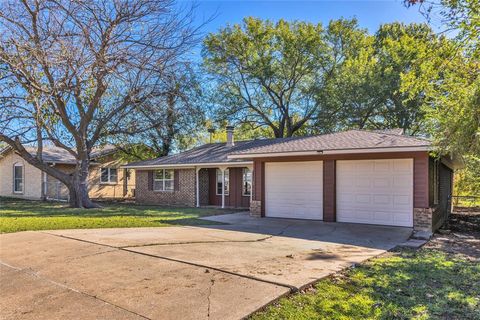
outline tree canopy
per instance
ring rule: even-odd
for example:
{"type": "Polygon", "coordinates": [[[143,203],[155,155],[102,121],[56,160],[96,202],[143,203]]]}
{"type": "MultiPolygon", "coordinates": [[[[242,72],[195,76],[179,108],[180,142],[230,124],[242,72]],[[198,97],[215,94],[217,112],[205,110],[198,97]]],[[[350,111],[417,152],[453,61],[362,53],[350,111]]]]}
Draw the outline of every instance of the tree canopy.
{"type": "Polygon", "coordinates": [[[280,21],[276,23],[247,17],[242,25],[229,26],[206,38],[203,52],[205,69],[212,75],[214,96],[217,102],[218,118],[269,127],[274,137],[330,132],[350,128],[364,128],[377,129],[397,127],[410,134],[425,134],[426,108],[431,107],[431,99],[428,95],[429,84],[441,78],[438,67],[447,56],[450,43],[446,38],[437,36],[426,24],[410,24],[394,23],[382,25],[373,36],[359,27],[356,20],[333,20],[324,28],[319,24],[280,21]]]}

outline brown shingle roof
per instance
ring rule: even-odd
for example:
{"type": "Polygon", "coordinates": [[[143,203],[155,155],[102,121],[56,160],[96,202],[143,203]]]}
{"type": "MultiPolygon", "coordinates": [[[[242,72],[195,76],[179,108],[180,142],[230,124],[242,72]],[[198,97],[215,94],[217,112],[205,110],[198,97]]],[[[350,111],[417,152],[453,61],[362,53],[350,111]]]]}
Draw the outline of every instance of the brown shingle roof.
{"type": "Polygon", "coordinates": [[[337,150],[368,149],[383,148],[399,148],[406,147],[429,146],[429,140],[393,133],[378,131],[350,130],[348,131],[314,136],[293,138],[288,139],[267,145],[252,148],[233,153],[234,154],[249,154],[291,152],[314,151],[337,150]]]}
{"type": "Polygon", "coordinates": [[[130,163],[124,167],[149,166],[153,166],[168,165],[181,164],[185,165],[202,163],[206,164],[211,163],[229,163],[242,162],[243,160],[228,159],[228,155],[252,148],[270,144],[276,139],[258,139],[260,140],[241,141],[235,142],[234,146],[228,147],[227,148],[226,143],[216,143],[206,144],[181,153],[171,155],[149,160],[130,163]]]}
{"type": "Polygon", "coordinates": [[[143,167],[169,165],[207,164],[210,163],[233,163],[245,160],[228,158],[232,155],[244,155],[264,153],[294,152],[326,150],[337,150],[383,148],[394,148],[424,146],[429,146],[430,142],[424,139],[401,135],[398,130],[392,133],[381,131],[375,132],[371,131],[353,130],[342,132],[315,136],[303,137],[297,137],[274,139],[267,139],[244,141],[236,142],[233,147],[227,147],[225,143],[218,143],[206,144],[181,153],[144,161],[137,162],[128,164],[124,167],[143,167]]]}

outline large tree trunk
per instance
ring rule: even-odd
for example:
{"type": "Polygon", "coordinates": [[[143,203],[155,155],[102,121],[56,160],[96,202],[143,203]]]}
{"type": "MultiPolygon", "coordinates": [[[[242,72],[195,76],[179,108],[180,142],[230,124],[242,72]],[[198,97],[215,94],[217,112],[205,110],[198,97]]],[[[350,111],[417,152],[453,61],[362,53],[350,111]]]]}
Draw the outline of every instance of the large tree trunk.
{"type": "Polygon", "coordinates": [[[80,169],[75,171],[77,172],[72,176],[71,184],[67,185],[67,187],[69,190],[69,203],[71,207],[78,208],[97,208],[101,206],[91,201],[88,194],[88,184],[89,164],[89,160],[82,160],[78,166],[76,167],[80,169]]]}
{"type": "Polygon", "coordinates": [[[69,190],[69,201],[70,207],[77,208],[99,208],[99,205],[91,201],[88,194],[88,188],[86,184],[74,182],[69,186],[67,186],[69,190]]]}

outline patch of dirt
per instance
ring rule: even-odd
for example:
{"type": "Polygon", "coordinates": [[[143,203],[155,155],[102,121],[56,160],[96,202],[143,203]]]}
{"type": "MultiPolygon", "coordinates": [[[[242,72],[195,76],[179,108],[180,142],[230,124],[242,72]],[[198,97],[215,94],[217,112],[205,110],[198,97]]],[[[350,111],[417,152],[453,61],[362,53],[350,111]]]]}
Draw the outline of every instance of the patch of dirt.
{"type": "Polygon", "coordinates": [[[466,255],[470,259],[476,261],[480,261],[480,207],[472,208],[460,208],[456,207],[450,216],[449,220],[434,236],[432,240],[427,243],[426,248],[432,248],[439,249],[449,253],[466,255]]]}
{"type": "Polygon", "coordinates": [[[463,232],[471,233],[475,233],[480,236],[480,207],[473,207],[469,208],[459,207],[455,207],[454,210],[450,216],[449,220],[444,227],[454,232],[458,232],[465,233],[463,232]]]}

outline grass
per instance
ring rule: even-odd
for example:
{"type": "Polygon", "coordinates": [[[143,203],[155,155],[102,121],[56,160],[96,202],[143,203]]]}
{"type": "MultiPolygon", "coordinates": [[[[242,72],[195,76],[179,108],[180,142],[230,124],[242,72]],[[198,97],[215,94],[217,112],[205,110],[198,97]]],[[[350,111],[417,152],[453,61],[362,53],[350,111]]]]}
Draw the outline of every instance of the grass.
{"type": "Polygon", "coordinates": [[[65,203],[31,201],[5,198],[0,198],[0,232],[5,233],[32,230],[107,228],[150,227],[160,227],[176,225],[202,225],[215,223],[197,219],[200,217],[225,213],[228,211],[216,209],[144,206],[139,206],[131,204],[102,204],[103,208],[97,209],[82,209],[68,208],[65,203]]]}
{"type": "Polygon", "coordinates": [[[256,320],[275,319],[391,319],[480,319],[480,263],[471,260],[464,256],[448,254],[440,250],[424,248],[417,251],[403,250],[375,258],[360,266],[329,278],[322,280],[309,290],[280,300],[277,304],[268,307],[265,311],[255,314],[252,318],[256,320]]]}

